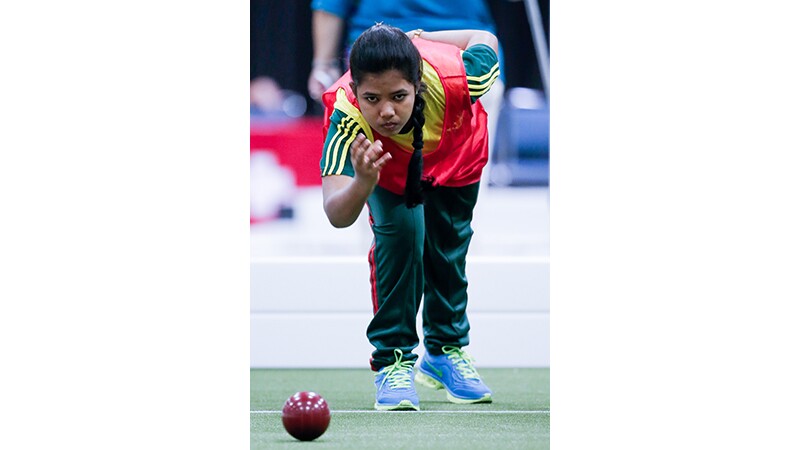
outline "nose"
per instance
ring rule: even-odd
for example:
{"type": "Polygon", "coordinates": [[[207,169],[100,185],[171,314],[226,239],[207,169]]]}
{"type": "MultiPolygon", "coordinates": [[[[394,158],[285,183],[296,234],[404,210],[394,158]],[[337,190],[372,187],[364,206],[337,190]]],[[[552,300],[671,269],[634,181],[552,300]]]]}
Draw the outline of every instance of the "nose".
{"type": "Polygon", "coordinates": [[[394,116],[394,111],[393,107],[390,102],[384,102],[380,110],[380,116],[385,119],[388,119],[394,116]]]}

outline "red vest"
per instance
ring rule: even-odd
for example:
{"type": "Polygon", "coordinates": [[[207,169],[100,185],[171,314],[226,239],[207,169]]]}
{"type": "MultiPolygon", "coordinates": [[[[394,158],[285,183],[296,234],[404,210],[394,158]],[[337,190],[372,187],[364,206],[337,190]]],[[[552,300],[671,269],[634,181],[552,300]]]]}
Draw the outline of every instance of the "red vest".
{"type": "MultiPolygon", "coordinates": [[[[460,54],[460,49],[452,45],[419,39],[413,39],[421,55],[436,71],[443,85],[445,96],[445,108],[442,131],[439,144],[435,150],[423,155],[423,177],[432,179],[433,186],[461,187],[478,182],[481,176],[481,172],[488,159],[487,115],[480,102],[471,103],[463,61],[460,54]]],[[[373,130],[373,137],[383,142],[383,149],[392,153],[392,158],[381,171],[378,185],[397,194],[403,194],[405,185],[408,163],[413,149],[402,147],[390,138],[384,137],[373,130]]],[[[322,98],[325,109],[323,136],[327,135],[337,90],[344,87],[348,99],[358,109],[358,103],[350,87],[351,76],[349,70],[323,94],[322,98]]]]}

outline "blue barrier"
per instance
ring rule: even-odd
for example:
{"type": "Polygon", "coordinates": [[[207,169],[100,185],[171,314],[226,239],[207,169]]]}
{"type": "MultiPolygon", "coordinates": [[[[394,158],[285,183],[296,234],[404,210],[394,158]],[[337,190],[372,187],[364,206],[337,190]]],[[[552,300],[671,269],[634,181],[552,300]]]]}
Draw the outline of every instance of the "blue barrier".
{"type": "Polygon", "coordinates": [[[549,185],[549,131],[550,119],[549,108],[541,92],[525,88],[513,88],[507,92],[499,115],[494,146],[490,153],[491,160],[489,181],[490,185],[505,186],[516,186],[549,185]]]}

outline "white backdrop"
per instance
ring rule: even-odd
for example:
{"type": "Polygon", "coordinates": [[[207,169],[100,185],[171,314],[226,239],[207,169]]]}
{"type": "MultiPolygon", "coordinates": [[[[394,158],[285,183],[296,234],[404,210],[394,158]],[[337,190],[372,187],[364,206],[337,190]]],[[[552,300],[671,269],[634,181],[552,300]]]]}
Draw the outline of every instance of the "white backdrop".
{"type": "MultiPolygon", "coordinates": [[[[251,317],[250,367],[366,367],[372,350],[364,332],[372,315],[367,254],[371,239],[365,211],[354,226],[338,230],[329,225],[322,210],[321,192],[317,187],[299,190],[293,202],[294,218],[253,225],[251,229],[251,264],[250,279],[251,317]]],[[[472,226],[475,232],[468,257],[470,344],[466,349],[476,358],[478,367],[550,367],[549,245],[548,189],[544,188],[512,188],[482,187],[472,226]]]]}

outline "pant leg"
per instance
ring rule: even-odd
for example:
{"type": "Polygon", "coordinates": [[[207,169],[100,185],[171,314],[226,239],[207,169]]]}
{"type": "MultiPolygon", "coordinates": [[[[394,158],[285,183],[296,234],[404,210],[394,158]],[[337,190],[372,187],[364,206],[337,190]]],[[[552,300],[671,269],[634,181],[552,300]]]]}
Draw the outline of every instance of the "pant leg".
{"type": "Polygon", "coordinates": [[[441,346],[448,345],[462,347],[469,344],[468,334],[470,327],[466,312],[467,298],[466,256],[473,232],[471,222],[479,188],[479,182],[471,185],[457,188],[447,187],[438,187],[427,194],[425,206],[425,244],[423,260],[425,278],[424,293],[423,319],[424,343],[427,352],[434,354],[442,354],[441,346]]]}
{"type": "Polygon", "coordinates": [[[395,362],[394,349],[399,347],[404,353],[403,359],[415,361],[417,356],[411,352],[419,343],[416,327],[416,319],[423,292],[423,273],[422,260],[424,240],[424,211],[422,205],[409,209],[405,206],[403,197],[377,186],[368,199],[370,218],[374,239],[369,255],[373,308],[374,315],[367,329],[367,337],[376,350],[372,353],[371,366],[374,371],[395,362]]]}

